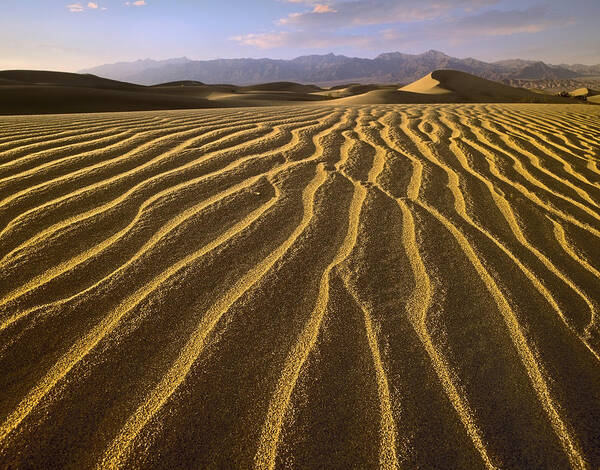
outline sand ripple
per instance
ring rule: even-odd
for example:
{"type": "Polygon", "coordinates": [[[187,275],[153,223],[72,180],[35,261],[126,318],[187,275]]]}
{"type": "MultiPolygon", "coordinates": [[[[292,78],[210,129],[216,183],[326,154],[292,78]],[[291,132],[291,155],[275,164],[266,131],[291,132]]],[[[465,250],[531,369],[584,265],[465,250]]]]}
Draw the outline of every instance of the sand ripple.
{"type": "Polygon", "coordinates": [[[579,105],[424,105],[321,106],[0,118],[0,466],[8,468],[408,468],[590,468],[600,467],[600,114],[595,107],[579,105]]]}

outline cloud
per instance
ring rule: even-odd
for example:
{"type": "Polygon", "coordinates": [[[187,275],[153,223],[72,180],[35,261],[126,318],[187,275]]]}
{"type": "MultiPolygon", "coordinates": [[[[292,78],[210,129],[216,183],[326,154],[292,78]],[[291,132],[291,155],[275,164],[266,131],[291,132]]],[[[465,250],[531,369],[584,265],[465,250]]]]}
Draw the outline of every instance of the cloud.
{"type": "Polygon", "coordinates": [[[141,6],[146,6],[147,4],[148,3],[144,0],[135,0],[137,1],[129,2],[131,1],[126,1],[125,4],[127,6],[134,6],[138,7],[141,6]]]}
{"type": "Polygon", "coordinates": [[[270,49],[286,47],[330,50],[335,47],[352,47],[365,50],[401,50],[407,46],[413,49],[430,47],[432,41],[442,44],[458,44],[488,38],[518,34],[532,34],[573,24],[573,18],[556,15],[547,5],[536,5],[523,9],[500,9],[496,6],[490,7],[496,0],[388,0],[325,1],[321,0],[280,0],[309,7],[306,11],[293,13],[278,22],[285,30],[240,35],[230,38],[241,45],[264,49],[270,49]]]}
{"type": "Polygon", "coordinates": [[[336,13],[337,11],[330,6],[325,4],[316,4],[313,9],[311,13],[318,13],[316,14],[323,13],[336,13]]]}
{"type": "Polygon", "coordinates": [[[546,5],[535,5],[524,10],[491,10],[479,14],[461,18],[447,24],[446,31],[456,36],[474,35],[479,36],[498,36],[525,33],[537,33],[548,29],[570,25],[575,21],[572,17],[563,17],[552,15],[546,5]]]}
{"type": "Polygon", "coordinates": [[[105,7],[100,7],[98,3],[90,1],[85,6],[81,3],[75,3],[67,5],[67,9],[71,12],[78,13],[84,12],[86,10],[96,10],[105,11],[108,9],[105,7]]]}
{"type": "Polygon", "coordinates": [[[369,36],[361,34],[337,34],[329,32],[287,31],[274,31],[272,32],[240,35],[229,38],[242,45],[256,47],[260,49],[272,49],[289,46],[299,46],[305,48],[324,49],[328,49],[339,46],[352,46],[363,49],[371,49],[380,46],[382,36],[369,36]]]}
{"type": "Polygon", "coordinates": [[[230,38],[230,39],[235,41],[242,45],[257,47],[261,49],[267,49],[280,47],[290,44],[290,38],[289,40],[290,32],[271,32],[269,33],[256,33],[234,36],[230,38]]]}
{"type": "Polygon", "coordinates": [[[500,0],[371,0],[335,1],[324,4],[310,0],[288,0],[288,3],[304,4],[312,9],[301,12],[295,12],[278,20],[278,24],[306,28],[335,27],[349,27],[363,25],[392,24],[402,22],[411,22],[438,19],[456,10],[467,11],[476,11],[483,7],[495,4],[500,0]]]}
{"type": "Polygon", "coordinates": [[[478,14],[455,18],[450,18],[440,22],[428,22],[407,27],[391,27],[381,32],[383,39],[391,45],[402,38],[413,38],[403,40],[405,44],[410,43],[413,47],[426,46],[433,41],[439,44],[449,44],[454,46],[504,36],[509,36],[519,34],[534,34],[571,25],[575,22],[572,17],[564,17],[554,14],[545,5],[535,5],[523,10],[489,10],[478,14]]]}
{"type": "Polygon", "coordinates": [[[73,3],[75,4],[71,4],[67,5],[67,9],[71,12],[77,12],[75,13],[83,12],[85,8],[84,7],[82,4],[78,3],[73,3]]]}

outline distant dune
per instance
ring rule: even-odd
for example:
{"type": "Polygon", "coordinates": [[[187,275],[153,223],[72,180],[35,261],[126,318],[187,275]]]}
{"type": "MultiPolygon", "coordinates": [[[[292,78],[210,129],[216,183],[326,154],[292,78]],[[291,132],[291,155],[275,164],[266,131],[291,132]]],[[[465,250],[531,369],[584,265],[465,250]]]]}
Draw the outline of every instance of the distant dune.
{"type": "MultiPolygon", "coordinates": [[[[344,98],[314,105],[47,116],[0,116],[0,469],[5,470],[313,469],[444,470],[596,470],[600,464],[600,107],[583,104],[417,104],[344,106],[344,98]]],[[[435,73],[402,90],[366,89],[357,99],[465,99],[521,99],[523,93],[451,72],[435,73]]],[[[287,84],[243,91],[222,85],[218,94],[262,101],[303,91],[287,84]]],[[[89,88],[66,87],[66,95],[91,100],[89,88]]],[[[190,94],[207,86],[170,86],[190,94]]],[[[222,103],[232,98],[214,96],[207,100],[222,103]]]]}
{"type": "Polygon", "coordinates": [[[151,86],[154,87],[159,88],[166,87],[173,87],[177,86],[181,87],[188,86],[206,86],[203,82],[191,80],[183,80],[181,81],[176,81],[170,82],[154,85],[151,86]]]}
{"type": "Polygon", "coordinates": [[[273,91],[284,92],[305,93],[309,93],[321,91],[323,89],[315,85],[307,85],[291,82],[273,82],[269,83],[261,84],[239,87],[239,90],[252,91],[273,91]]]}
{"type": "Polygon", "coordinates": [[[500,83],[484,79],[462,72],[451,70],[437,70],[418,80],[397,90],[375,90],[356,96],[343,99],[344,104],[374,104],[397,103],[436,103],[487,102],[493,103],[500,102],[565,103],[564,98],[536,93],[528,90],[511,87],[500,83]]]}
{"type": "Polygon", "coordinates": [[[216,107],[220,105],[204,99],[193,97],[179,96],[157,93],[152,88],[98,77],[92,75],[45,71],[14,70],[16,71],[0,71],[0,114],[49,114],[120,111],[174,109],[189,108],[191,109],[216,107]]]}
{"type": "Polygon", "coordinates": [[[148,110],[175,109],[190,109],[220,107],[219,103],[203,99],[162,94],[142,93],[137,91],[61,86],[31,86],[16,85],[14,86],[0,86],[0,114],[48,114],[148,110]]]}
{"type": "Polygon", "coordinates": [[[0,79],[9,81],[13,84],[47,86],[80,87],[100,89],[127,90],[144,90],[146,87],[125,82],[108,79],[89,74],[81,74],[62,72],[47,71],[27,70],[9,70],[5,71],[0,71],[0,79]]]}
{"type": "Polygon", "coordinates": [[[512,87],[462,72],[451,70],[437,70],[423,78],[401,89],[400,90],[433,95],[447,96],[456,101],[489,102],[563,102],[559,97],[541,95],[524,89],[512,87]]]}
{"type": "Polygon", "coordinates": [[[305,85],[288,82],[280,82],[244,87],[229,85],[208,85],[195,81],[180,81],[166,83],[149,87],[111,80],[91,75],[41,71],[2,71],[0,75],[0,114],[46,114],[170,109],[187,109],[225,107],[268,106],[294,104],[304,101],[311,102],[326,100],[330,97],[314,94],[322,89],[312,85],[305,85]]]}
{"type": "Polygon", "coordinates": [[[449,97],[437,97],[425,94],[403,91],[396,89],[376,89],[364,93],[350,96],[336,100],[339,104],[350,105],[383,104],[398,104],[437,103],[450,102],[453,100],[449,97]]]}
{"type": "Polygon", "coordinates": [[[582,87],[569,92],[569,95],[573,97],[579,97],[584,96],[589,98],[590,97],[595,96],[600,94],[600,91],[597,91],[586,87],[582,87]]]}
{"type": "Polygon", "coordinates": [[[54,114],[59,113],[203,108],[223,107],[278,106],[328,102],[341,105],[472,102],[523,102],[568,103],[574,100],[512,87],[473,76],[467,73],[449,70],[437,70],[409,85],[399,88],[393,85],[353,84],[324,89],[317,86],[286,82],[275,82],[249,86],[238,86],[227,84],[210,85],[195,81],[179,81],[150,86],[143,86],[101,78],[96,76],[56,72],[32,71],[0,71],[0,114],[54,114]]]}

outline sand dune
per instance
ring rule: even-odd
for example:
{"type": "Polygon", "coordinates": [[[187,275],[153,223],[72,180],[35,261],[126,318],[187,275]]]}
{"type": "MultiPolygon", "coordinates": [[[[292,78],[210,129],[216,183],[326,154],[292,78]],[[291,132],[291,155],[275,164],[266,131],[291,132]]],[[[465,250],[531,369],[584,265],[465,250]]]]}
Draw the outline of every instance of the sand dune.
{"type": "Polygon", "coordinates": [[[53,114],[143,110],[178,109],[191,109],[221,107],[221,105],[206,99],[196,97],[178,96],[167,94],[142,93],[137,91],[89,88],[83,87],[28,85],[18,85],[14,86],[0,86],[0,114],[10,115],[19,114],[53,114]]]}
{"type": "Polygon", "coordinates": [[[336,103],[347,105],[393,104],[414,104],[454,102],[451,96],[440,96],[421,93],[417,93],[394,89],[376,89],[367,92],[337,99],[336,103]]]}
{"type": "Polygon", "coordinates": [[[272,91],[287,92],[304,93],[317,92],[322,90],[321,88],[315,85],[307,85],[291,82],[274,82],[272,83],[267,83],[255,85],[240,87],[239,86],[240,90],[253,91],[272,91]]]}
{"type": "Polygon", "coordinates": [[[460,72],[449,70],[438,70],[415,82],[399,89],[394,85],[365,85],[353,84],[325,89],[316,86],[289,82],[277,82],[248,86],[238,86],[227,84],[205,84],[195,81],[180,81],[151,86],[143,86],[110,80],[94,76],[59,72],[31,71],[0,71],[0,114],[49,114],[118,111],[265,106],[308,105],[330,100],[332,105],[487,102],[515,102],[572,103],[576,102],[574,98],[554,96],[511,87],[460,72]]]}
{"type": "Polygon", "coordinates": [[[108,79],[89,74],[81,74],[64,72],[29,70],[6,70],[0,72],[0,79],[8,81],[14,84],[26,85],[59,86],[122,90],[138,90],[145,89],[146,87],[125,82],[108,79]]]}
{"type": "Polygon", "coordinates": [[[600,94],[600,92],[589,88],[583,87],[584,88],[579,88],[574,90],[569,93],[569,95],[573,97],[582,96],[586,96],[586,97],[598,95],[600,94]]]}
{"type": "Polygon", "coordinates": [[[596,103],[600,104],[600,91],[584,87],[583,88],[579,88],[569,92],[569,96],[577,98],[581,98],[585,97],[585,101],[596,104],[596,103]]]}
{"type": "Polygon", "coordinates": [[[206,84],[202,82],[193,80],[182,80],[178,81],[174,81],[151,86],[155,88],[169,87],[173,87],[177,86],[178,87],[201,86],[205,86],[206,84]]]}
{"type": "MultiPolygon", "coordinates": [[[[0,117],[0,468],[106,469],[213,468],[593,469],[600,467],[600,110],[597,106],[537,104],[340,105],[344,97],[332,105],[41,116],[0,117]]],[[[452,75],[434,74],[404,90],[371,90],[364,93],[441,96],[462,94],[452,75]]],[[[486,92],[476,83],[466,85],[479,96],[486,92]]]]}
{"type": "Polygon", "coordinates": [[[564,98],[536,93],[529,90],[512,87],[454,70],[437,70],[418,80],[397,90],[389,89],[379,89],[367,92],[363,94],[342,99],[345,104],[379,104],[402,103],[453,103],[476,102],[486,103],[495,102],[566,103],[564,98]]]}
{"type": "Polygon", "coordinates": [[[21,71],[0,72],[0,114],[10,115],[19,114],[50,114],[119,111],[173,109],[188,109],[255,106],[274,106],[289,105],[293,103],[323,101],[330,97],[318,95],[319,88],[314,86],[283,82],[265,84],[248,87],[240,87],[232,85],[206,85],[199,82],[189,81],[174,82],[148,87],[109,80],[89,75],[84,75],[54,72],[21,71]]]}

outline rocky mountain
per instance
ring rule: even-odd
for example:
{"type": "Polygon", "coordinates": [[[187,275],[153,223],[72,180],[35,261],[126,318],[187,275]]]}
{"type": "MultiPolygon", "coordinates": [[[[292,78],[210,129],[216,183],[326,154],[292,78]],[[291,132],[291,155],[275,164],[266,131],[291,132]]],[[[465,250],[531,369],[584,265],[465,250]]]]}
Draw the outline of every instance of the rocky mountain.
{"type": "Polygon", "coordinates": [[[393,52],[381,54],[373,59],[358,58],[332,54],[301,56],[291,60],[271,59],[223,59],[199,61],[182,58],[157,61],[147,59],[134,62],[104,65],[81,71],[108,78],[146,85],[185,80],[192,80],[207,83],[229,83],[241,85],[279,81],[289,81],[327,85],[352,82],[391,83],[409,83],[437,69],[452,69],[473,74],[488,79],[502,81],[516,79],[539,80],[552,80],[569,79],[582,75],[590,75],[598,66],[563,66],[549,65],[539,61],[509,60],[490,63],[471,58],[459,59],[431,49],[423,54],[408,54],[393,52]]]}

